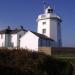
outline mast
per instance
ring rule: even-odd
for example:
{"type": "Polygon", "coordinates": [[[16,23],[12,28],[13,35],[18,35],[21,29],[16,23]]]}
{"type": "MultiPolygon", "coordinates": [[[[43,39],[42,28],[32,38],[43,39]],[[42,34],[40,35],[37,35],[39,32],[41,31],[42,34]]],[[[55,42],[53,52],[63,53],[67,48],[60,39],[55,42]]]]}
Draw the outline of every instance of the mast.
{"type": "Polygon", "coordinates": [[[45,13],[46,4],[45,0],[43,0],[43,5],[44,11],[45,13]]]}

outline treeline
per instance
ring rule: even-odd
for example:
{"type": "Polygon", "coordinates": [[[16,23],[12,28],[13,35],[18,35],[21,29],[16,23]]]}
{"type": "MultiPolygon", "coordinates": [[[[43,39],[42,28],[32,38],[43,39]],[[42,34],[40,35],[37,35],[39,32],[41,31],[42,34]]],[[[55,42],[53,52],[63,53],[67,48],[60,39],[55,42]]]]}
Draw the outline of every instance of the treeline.
{"type": "Polygon", "coordinates": [[[53,58],[49,56],[44,54],[45,53],[33,52],[27,50],[19,49],[15,50],[17,49],[9,50],[11,49],[0,49],[0,74],[3,75],[72,75],[72,69],[73,69],[71,64],[67,62],[61,61],[53,58]]]}

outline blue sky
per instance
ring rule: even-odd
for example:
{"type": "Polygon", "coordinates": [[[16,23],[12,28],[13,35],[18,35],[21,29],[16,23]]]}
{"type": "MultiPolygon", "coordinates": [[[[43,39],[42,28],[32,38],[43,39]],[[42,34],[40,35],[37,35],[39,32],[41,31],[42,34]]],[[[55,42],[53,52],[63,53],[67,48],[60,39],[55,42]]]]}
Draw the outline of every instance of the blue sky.
{"type": "MultiPolygon", "coordinates": [[[[12,28],[19,27],[21,25],[23,25],[25,29],[27,29],[31,30],[36,31],[37,27],[37,25],[36,20],[38,15],[42,13],[43,13],[43,0],[0,0],[0,29],[2,29],[8,26],[8,25],[14,27],[12,28]]],[[[46,2],[46,6],[49,5],[50,5],[56,10],[54,10],[56,14],[58,14],[62,19],[61,29],[62,35],[62,41],[64,46],[68,46],[75,47],[75,0],[45,0],[46,2]]]]}

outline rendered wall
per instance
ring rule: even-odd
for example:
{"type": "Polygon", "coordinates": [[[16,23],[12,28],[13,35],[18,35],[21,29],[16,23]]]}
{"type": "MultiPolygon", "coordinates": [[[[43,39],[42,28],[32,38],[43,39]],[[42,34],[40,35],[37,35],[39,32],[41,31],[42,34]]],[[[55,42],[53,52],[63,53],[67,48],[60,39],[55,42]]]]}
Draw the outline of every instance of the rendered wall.
{"type": "Polygon", "coordinates": [[[21,31],[15,34],[12,34],[11,37],[11,47],[18,48],[20,47],[20,39],[25,33],[25,31],[21,31]]]}
{"type": "Polygon", "coordinates": [[[20,39],[20,48],[28,49],[34,51],[38,51],[38,40],[39,38],[29,31],[20,39]]]}
{"type": "Polygon", "coordinates": [[[11,47],[15,47],[16,49],[17,45],[17,34],[12,34],[11,37],[11,47]]]}
{"type": "Polygon", "coordinates": [[[0,47],[5,47],[5,34],[1,34],[0,35],[0,47]],[[1,39],[1,35],[3,36],[1,39]]]}

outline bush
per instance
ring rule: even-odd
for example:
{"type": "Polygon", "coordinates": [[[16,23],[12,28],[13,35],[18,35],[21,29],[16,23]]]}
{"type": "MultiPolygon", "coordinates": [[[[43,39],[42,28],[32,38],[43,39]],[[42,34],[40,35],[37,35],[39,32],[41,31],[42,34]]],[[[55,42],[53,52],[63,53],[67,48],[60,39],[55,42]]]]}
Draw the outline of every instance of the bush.
{"type": "Polygon", "coordinates": [[[72,65],[69,63],[58,60],[53,58],[49,56],[44,54],[45,53],[31,52],[27,50],[19,49],[15,50],[17,49],[10,50],[6,49],[0,49],[0,74],[5,75],[3,74],[12,75],[71,75],[72,69],[72,65]]]}

